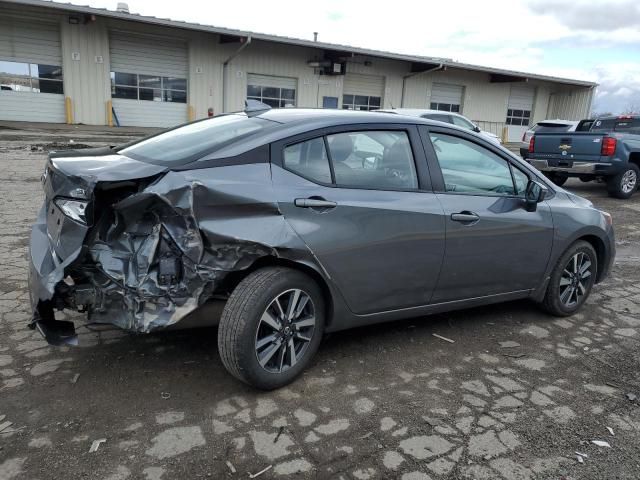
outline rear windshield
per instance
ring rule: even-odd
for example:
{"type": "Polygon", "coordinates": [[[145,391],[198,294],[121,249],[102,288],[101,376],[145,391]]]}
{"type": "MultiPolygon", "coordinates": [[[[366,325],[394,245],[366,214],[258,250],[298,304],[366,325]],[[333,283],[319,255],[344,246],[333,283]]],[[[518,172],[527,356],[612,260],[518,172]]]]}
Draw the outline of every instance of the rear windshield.
{"type": "Polygon", "coordinates": [[[544,123],[538,123],[531,129],[537,133],[546,133],[561,132],[565,132],[569,131],[572,126],[571,124],[566,124],[544,123]]]}
{"type": "Polygon", "coordinates": [[[594,122],[591,128],[591,132],[619,132],[640,134],[640,117],[636,118],[621,118],[599,119],[594,122]]]}
{"type": "Polygon", "coordinates": [[[185,125],[142,140],[136,143],[124,147],[117,153],[139,160],[155,164],[171,166],[186,164],[229,144],[276,125],[278,123],[256,117],[248,117],[244,114],[230,114],[203,120],[185,125]]]}

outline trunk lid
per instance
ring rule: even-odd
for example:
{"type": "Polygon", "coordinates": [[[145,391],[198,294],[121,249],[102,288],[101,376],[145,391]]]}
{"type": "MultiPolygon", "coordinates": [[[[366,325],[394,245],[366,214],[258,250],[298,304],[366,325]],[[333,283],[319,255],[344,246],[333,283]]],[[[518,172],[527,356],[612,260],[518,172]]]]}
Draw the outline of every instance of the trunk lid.
{"type": "Polygon", "coordinates": [[[602,140],[606,134],[592,133],[564,133],[536,133],[534,151],[530,156],[539,159],[555,159],[571,161],[573,160],[598,162],[601,158],[602,140]]]}
{"type": "Polygon", "coordinates": [[[100,185],[109,184],[109,186],[128,185],[135,189],[137,181],[158,175],[166,171],[166,167],[145,163],[120,155],[112,153],[110,149],[88,149],[84,151],[62,152],[52,152],[47,163],[42,179],[45,194],[46,224],[46,231],[49,242],[60,261],[64,261],[71,255],[75,254],[82,245],[86,235],[93,223],[95,212],[103,206],[95,202],[95,190],[100,185]],[[84,205],[86,223],[72,218],[64,212],[60,205],[65,200],[77,201],[84,205]]]}

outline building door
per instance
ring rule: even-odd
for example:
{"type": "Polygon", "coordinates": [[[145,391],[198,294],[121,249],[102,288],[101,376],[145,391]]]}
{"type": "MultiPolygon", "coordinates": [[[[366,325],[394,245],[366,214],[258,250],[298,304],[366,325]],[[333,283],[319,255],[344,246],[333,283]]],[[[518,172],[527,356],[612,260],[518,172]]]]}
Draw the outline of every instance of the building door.
{"type": "Polygon", "coordinates": [[[507,139],[508,142],[520,142],[525,131],[529,128],[532,116],[535,94],[535,89],[530,87],[516,86],[512,86],[509,98],[506,122],[508,132],[507,139]]]}
{"type": "Polygon", "coordinates": [[[430,104],[430,109],[458,113],[462,111],[464,88],[463,86],[440,83],[434,83],[432,86],[432,90],[430,104]]]}
{"type": "Polygon", "coordinates": [[[188,121],[187,96],[188,56],[187,44],[174,39],[137,35],[119,31],[110,31],[111,79],[112,103],[121,126],[169,127],[188,121]]]}
{"type": "Polygon", "coordinates": [[[31,21],[27,22],[0,15],[0,120],[64,123],[66,119],[63,85],[63,71],[59,25],[31,21]]]}
{"type": "Polygon", "coordinates": [[[357,74],[346,74],[344,78],[344,85],[342,103],[342,109],[359,110],[374,110],[382,108],[385,84],[385,77],[381,76],[357,74]]]}
{"type": "Polygon", "coordinates": [[[268,75],[254,74],[247,74],[247,99],[253,99],[264,103],[274,108],[296,107],[297,103],[297,86],[298,82],[297,78],[272,76],[268,75]]]}

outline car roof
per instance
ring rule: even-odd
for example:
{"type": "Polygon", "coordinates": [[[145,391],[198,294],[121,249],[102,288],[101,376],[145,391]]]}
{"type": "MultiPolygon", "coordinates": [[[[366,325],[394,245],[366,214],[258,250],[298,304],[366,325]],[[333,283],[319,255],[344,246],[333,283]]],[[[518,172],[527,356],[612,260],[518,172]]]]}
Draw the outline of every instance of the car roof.
{"type": "MultiPolygon", "coordinates": [[[[388,112],[377,112],[332,109],[294,108],[274,108],[276,109],[265,110],[255,115],[265,119],[285,124],[291,124],[303,122],[334,124],[353,123],[416,123],[416,119],[412,119],[389,114],[388,112]]],[[[424,120],[417,123],[427,123],[424,120]]]]}
{"type": "Polygon", "coordinates": [[[376,111],[378,112],[395,113],[403,115],[418,117],[422,117],[422,115],[430,114],[449,115],[460,117],[467,119],[464,115],[456,112],[451,112],[439,110],[428,109],[406,108],[395,108],[393,109],[381,109],[376,111]]]}

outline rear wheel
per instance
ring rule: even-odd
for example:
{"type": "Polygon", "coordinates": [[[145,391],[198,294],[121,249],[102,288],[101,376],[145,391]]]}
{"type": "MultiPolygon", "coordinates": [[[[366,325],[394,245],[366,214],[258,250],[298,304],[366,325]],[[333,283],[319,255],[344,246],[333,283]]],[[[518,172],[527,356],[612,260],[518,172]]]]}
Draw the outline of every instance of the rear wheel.
{"type": "Polygon", "coordinates": [[[592,246],[587,241],[577,241],[559,259],[552,274],[542,305],[545,310],[553,315],[560,316],[569,316],[576,312],[584,303],[588,297],[595,281],[597,273],[597,255],[592,246]]]}
{"type": "Polygon", "coordinates": [[[585,182],[585,183],[589,182],[593,180],[593,177],[585,175],[581,175],[583,176],[579,176],[580,181],[585,182]]]}
{"type": "Polygon", "coordinates": [[[289,383],[306,368],[317,351],[322,337],[325,314],[322,294],[317,284],[304,273],[289,268],[269,267],[253,272],[243,279],[231,294],[223,311],[218,332],[218,347],[222,362],[230,373],[243,382],[261,389],[269,390],[281,387],[289,383]]]}
{"type": "Polygon", "coordinates": [[[615,198],[625,199],[630,198],[637,189],[640,176],[640,170],[637,165],[630,163],[623,171],[616,175],[607,179],[607,187],[609,195],[615,198]]]}
{"type": "Polygon", "coordinates": [[[545,173],[545,176],[555,184],[555,185],[560,186],[564,185],[568,179],[568,176],[563,174],[557,173],[545,173]]]}

